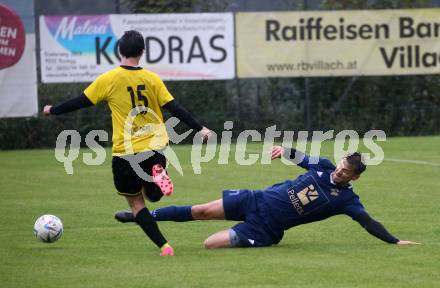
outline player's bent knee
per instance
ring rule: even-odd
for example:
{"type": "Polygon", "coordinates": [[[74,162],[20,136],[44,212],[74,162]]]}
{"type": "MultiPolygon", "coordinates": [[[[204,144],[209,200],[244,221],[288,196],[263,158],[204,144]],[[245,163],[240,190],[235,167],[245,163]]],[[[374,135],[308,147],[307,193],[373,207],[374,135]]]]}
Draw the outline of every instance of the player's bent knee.
{"type": "Polygon", "coordinates": [[[230,239],[230,230],[224,230],[214,234],[207,238],[204,242],[204,246],[206,249],[225,248],[232,247],[230,239]]]}
{"type": "Polygon", "coordinates": [[[205,240],[203,244],[205,249],[211,249],[215,248],[212,244],[210,240],[209,242],[209,238],[205,240]]]}
{"type": "Polygon", "coordinates": [[[220,244],[222,243],[219,243],[210,237],[204,241],[204,245],[203,243],[205,249],[210,249],[221,248],[225,246],[220,244]]]}

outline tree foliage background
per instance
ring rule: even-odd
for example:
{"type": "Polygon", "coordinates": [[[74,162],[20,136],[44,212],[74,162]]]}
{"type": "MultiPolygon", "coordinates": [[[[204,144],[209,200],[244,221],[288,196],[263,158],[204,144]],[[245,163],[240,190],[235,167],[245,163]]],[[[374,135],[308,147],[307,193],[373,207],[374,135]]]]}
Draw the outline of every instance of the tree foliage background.
{"type": "MultiPolygon", "coordinates": [[[[167,82],[168,88],[178,101],[206,126],[218,132],[223,131],[223,123],[228,120],[235,122],[233,130],[235,136],[244,129],[256,129],[262,131],[268,126],[277,125],[278,130],[332,130],[354,129],[361,135],[371,129],[384,130],[388,136],[440,134],[440,75],[416,75],[411,76],[359,77],[283,78],[251,79],[237,79],[225,81],[189,81],[167,82]],[[310,96],[310,106],[306,100],[306,91],[310,96]]],[[[111,136],[111,124],[109,110],[104,104],[58,117],[49,117],[0,119],[0,149],[54,147],[57,135],[64,129],[77,129],[84,138],[88,131],[95,129],[105,129],[111,136]]],[[[126,7],[124,13],[162,13],[247,11],[253,9],[248,1],[158,0],[123,0],[117,4],[126,7]]],[[[374,1],[370,0],[284,1],[258,1],[264,9],[284,9],[288,10],[319,9],[323,10],[427,8],[438,6],[437,1],[382,0],[374,1]]],[[[47,84],[40,83],[38,87],[40,107],[80,95],[89,83],[47,84]]],[[[66,14],[75,14],[75,11],[67,11],[66,14]]],[[[185,125],[178,128],[186,131],[185,125]]],[[[43,14],[44,10],[40,7],[39,13],[43,14]]]]}

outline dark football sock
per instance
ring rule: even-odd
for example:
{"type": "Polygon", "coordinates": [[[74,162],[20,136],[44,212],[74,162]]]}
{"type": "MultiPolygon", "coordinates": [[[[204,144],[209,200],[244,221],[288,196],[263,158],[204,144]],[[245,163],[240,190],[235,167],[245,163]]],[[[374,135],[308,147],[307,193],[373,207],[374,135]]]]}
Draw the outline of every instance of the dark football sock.
{"type": "Polygon", "coordinates": [[[138,212],[135,218],[136,223],[140,226],[147,236],[160,248],[164,245],[167,241],[162,234],[155,220],[151,215],[148,209],[145,207],[138,212]]]}
{"type": "Polygon", "coordinates": [[[151,213],[154,218],[158,221],[168,221],[183,222],[190,221],[194,220],[191,213],[191,207],[193,206],[168,206],[170,207],[159,208],[161,209],[153,210],[151,213]]]}

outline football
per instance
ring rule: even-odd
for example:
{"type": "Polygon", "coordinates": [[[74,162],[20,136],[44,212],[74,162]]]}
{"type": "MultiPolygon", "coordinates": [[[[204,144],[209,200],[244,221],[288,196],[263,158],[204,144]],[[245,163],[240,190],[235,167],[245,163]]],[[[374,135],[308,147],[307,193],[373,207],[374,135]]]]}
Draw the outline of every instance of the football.
{"type": "Polygon", "coordinates": [[[36,220],[33,231],[37,239],[43,242],[52,243],[60,239],[63,233],[63,225],[61,221],[57,216],[47,214],[43,215],[36,220]]]}

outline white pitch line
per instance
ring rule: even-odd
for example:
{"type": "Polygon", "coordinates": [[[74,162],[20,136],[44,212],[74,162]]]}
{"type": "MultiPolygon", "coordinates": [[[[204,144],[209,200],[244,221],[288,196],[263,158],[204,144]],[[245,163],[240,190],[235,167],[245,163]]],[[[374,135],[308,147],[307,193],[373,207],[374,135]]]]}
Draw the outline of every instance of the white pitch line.
{"type": "MultiPolygon", "coordinates": [[[[432,162],[417,160],[402,159],[388,158],[384,158],[384,161],[388,161],[392,162],[401,163],[415,164],[422,165],[436,166],[440,166],[440,163],[432,162]]],[[[257,153],[261,154],[262,152],[262,150],[258,151],[251,149],[247,149],[249,150],[245,150],[245,152],[252,153],[257,153]]],[[[326,157],[328,158],[333,156],[329,155],[324,154],[319,156],[320,157],[326,157]]],[[[339,155],[339,158],[342,158],[343,156],[344,155],[339,155]]],[[[242,150],[241,148],[240,151],[242,150]]]]}
{"type": "MultiPolygon", "coordinates": [[[[388,161],[392,162],[401,163],[415,164],[422,165],[436,166],[440,166],[440,163],[417,160],[402,159],[390,158],[384,158],[384,161],[388,161]]],[[[248,149],[235,149],[241,151],[239,152],[255,153],[260,154],[264,151],[260,150],[248,149]]],[[[329,159],[333,156],[330,155],[324,154],[318,156],[320,157],[324,157],[328,159],[329,159]]],[[[345,155],[336,155],[340,158],[341,158],[345,155]]]]}
{"type": "Polygon", "coordinates": [[[430,162],[426,161],[414,160],[398,159],[390,158],[386,158],[383,160],[388,161],[400,163],[404,163],[417,164],[425,165],[436,166],[440,166],[440,163],[430,162]]]}

